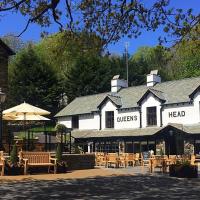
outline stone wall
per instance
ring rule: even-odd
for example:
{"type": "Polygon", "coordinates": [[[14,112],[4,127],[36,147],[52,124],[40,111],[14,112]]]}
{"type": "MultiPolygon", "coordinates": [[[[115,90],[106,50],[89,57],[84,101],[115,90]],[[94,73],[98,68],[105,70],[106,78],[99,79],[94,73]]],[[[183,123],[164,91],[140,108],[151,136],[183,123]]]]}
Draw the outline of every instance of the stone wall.
{"type": "Polygon", "coordinates": [[[8,57],[5,53],[1,46],[0,47],[0,87],[4,93],[7,93],[8,91],[8,57]]]}
{"type": "Polygon", "coordinates": [[[93,169],[95,166],[95,154],[70,154],[66,155],[63,155],[63,160],[67,162],[68,170],[72,170],[89,169],[93,169]]]}

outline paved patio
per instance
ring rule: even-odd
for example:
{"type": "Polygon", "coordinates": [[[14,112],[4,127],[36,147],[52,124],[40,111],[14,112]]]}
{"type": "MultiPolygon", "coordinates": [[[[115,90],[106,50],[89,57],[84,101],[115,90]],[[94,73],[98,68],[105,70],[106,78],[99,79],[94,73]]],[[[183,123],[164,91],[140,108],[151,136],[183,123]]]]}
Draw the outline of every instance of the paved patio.
{"type": "Polygon", "coordinates": [[[145,172],[140,174],[139,168],[128,168],[126,169],[100,169],[76,171],[71,173],[54,175],[38,175],[14,177],[11,179],[6,179],[6,181],[1,178],[0,193],[0,199],[39,199],[41,200],[46,199],[94,199],[179,199],[177,198],[186,199],[199,199],[200,183],[200,179],[185,179],[171,178],[167,176],[157,175],[151,175],[145,172]]]}

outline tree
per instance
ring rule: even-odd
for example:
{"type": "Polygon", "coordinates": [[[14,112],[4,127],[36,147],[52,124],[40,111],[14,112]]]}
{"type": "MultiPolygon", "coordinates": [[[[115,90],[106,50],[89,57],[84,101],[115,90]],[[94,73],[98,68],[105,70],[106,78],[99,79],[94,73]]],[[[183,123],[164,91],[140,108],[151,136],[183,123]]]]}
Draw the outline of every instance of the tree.
{"type": "Polygon", "coordinates": [[[50,25],[53,21],[59,25],[61,31],[64,27],[74,33],[84,30],[91,33],[97,33],[103,40],[105,45],[110,42],[119,40],[122,36],[126,35],[130,37],[137,37],[141,34],[143,29],[155,31],[157,28],[162,27],[165,32],[175,37],[179,41],[188,36],[192,29],[196,28],[196,25],[199,24],[200,18],[199,13],[195,14],[190,8],[185,12],[181,9],[175,9],[170,6],[170,0],[155,0],[145,5],[142,0],[124,0],[120,1],[104,0],[83,0],[72,2],[69,0],[64,1],[58,0],[48,0],[50,1],[42,0],[2,0],[0,6],[0,13],[12,11],[19,12],[28,19],[26,26],[20,35],[27,30],[30,23],[36,23],[44,27],[50,25]],[[65,16],[66,25],[61,24],[61,16],[65,16]],[[59,8],[67,8],[64,10],[59,8]]]}
{"type": "Polygon", "coordinates": [[[168,70],[167,65],[171,57],[171,54],[168,49],[165,48],[161,46],[157,46],[155,47],[143,47],[139,48],[137,52],[134,54],[130,60],[130,65],[129,69],[130,69],[129,75],[130,79],[129,78],[131,86],[132,85],[140,85],[146,83],[146,75],[150,73],[151,70],[158,69],[161,76],[163,80],[168,80],[172,78],[168,75],[168,70]]]}
{"type": "Polygon", "coordinates": [[[119,66],[114,65],[114,62],[107,56],[101,57],[103,56],[97,56],[85,54],[83,54],[78,57],[75,62],[68,70],[65,75],[66,75],[65,88],[65,92],[68,96],[69,102],[73,100],[75,97],[93,94],[102,93],[100,92],[110,91],[110,81],[115,74],[119,74],[118,67],[119,66]]]}
{"type": "Polygon", "coordinates": [[[62,93],[61,89],[60,82],[55,71],[40,58],[36,54],[34,50],[32,45],[27,46],[29,47],[17,54],[14,60],[11,64],[9,74],[9,94],[10,104],[15,105],[24,101],[37,106],[41,107],[50,111],[54,114],[58,108],[60,98],[60,94],[62,93]]]}
{"type": "Polygon", "coordinates": [[[199,48],[200,44],[200,40],[196,40],[196,41],[191,40],[189,41],[184,41],[180,43],[180,44],[176,46],[171,50],[171,54],[173,55],[171,59],[168,63],[168,71],[173,79],[187,78],[189,77],[200,76],[200,50],[199,48]]]}
{"type": "Polygon", "coordinates": [[[65,32],[55,34],[44,38],[43,39],[40,43],[35,46],[36,51],[38,55],[42,58],[58,72],[62,72],[64,69],[64,71],[71,65],[72,65],[77,56],[81,55],[85,53],[94,54],[100,55],[102,52],[102,42],[100,38],[94,34],[88,34],[85,32],[78,33],[76,34],[72,34],[68,31],[63,31],[65,32]]]}
{"type": "Polygon", "coordinates": [[[10,158],[10,162],[14,165],[16,165],[18,161],[18,157],[17,148],[16,144],[14,144],[11,152],[10,158]]]}

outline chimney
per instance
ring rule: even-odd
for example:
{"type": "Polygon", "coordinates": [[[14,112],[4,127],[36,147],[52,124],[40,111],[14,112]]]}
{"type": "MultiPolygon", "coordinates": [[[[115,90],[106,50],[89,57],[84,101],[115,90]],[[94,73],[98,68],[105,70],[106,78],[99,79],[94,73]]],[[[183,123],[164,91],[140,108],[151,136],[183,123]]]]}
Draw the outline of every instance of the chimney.
{"type": "Polygon", "coordinates": [[[127,88],[128,86],[127,81],[123,79],[120,79],[120,75],[115,75],[111,81],[111,92],[114,93],[118,92],[121,88],[127,88]]]}
{"type": "Polygon", "coordinates": [[[158,70],[153,70],[150,72],[151,73],[147,75],[147,87],[152,87],[158,83],[161,83],[161,78],[159,74],[158,76],[158,70]]]}

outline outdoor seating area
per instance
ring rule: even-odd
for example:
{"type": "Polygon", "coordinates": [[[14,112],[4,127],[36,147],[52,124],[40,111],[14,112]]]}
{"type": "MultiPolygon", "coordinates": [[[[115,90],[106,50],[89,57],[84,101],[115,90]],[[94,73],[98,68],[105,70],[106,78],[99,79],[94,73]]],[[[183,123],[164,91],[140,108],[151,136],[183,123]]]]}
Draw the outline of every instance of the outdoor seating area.
{"type": "Polygon", "coordinates": [[[144,157],[143,154],[135,153],[124,153],[120,154],[116,153],[108,153],[96,152],[95,154],[96,166],[104,166],[107,168],[111,167],[118,168],[123,167],[125,168],[129,166],[133,167],[137,166],[141,166],[141,170],[146,166],[149,170],[150,173],[159,172],[164,173],[168,173],[170,170],[170,166],[175,165],[188,165],[195,166],[197,169],[200,162],[200,155],[193,155],[189,156],[183,155],[151,155],[147,158],[144,157]]]}

